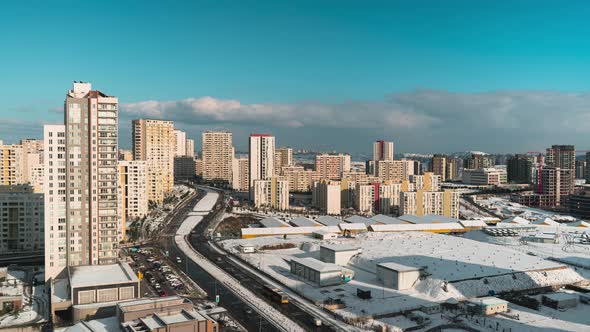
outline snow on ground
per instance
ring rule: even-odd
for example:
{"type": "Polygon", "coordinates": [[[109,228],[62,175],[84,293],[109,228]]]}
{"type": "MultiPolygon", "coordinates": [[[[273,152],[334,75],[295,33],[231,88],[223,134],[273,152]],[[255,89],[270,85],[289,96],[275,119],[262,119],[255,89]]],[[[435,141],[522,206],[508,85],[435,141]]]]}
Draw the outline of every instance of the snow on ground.
{"type": "Polygon", "coordinates": [[[339,298],[345,302],[346,308],[333,311],[343,317],[352,317],[389,314],[419,308],[423,305],[444,301],[452,297],[459,299],[487,295],[491,291],[500,292],[579,282],[585,278],[563,264],[546,260],[504,247],[454,236],[426,233],[366,233],[355,239],[343,239],[323,241],[304,236],[292,236],[286,239],[279,237],[264,237],[249,239],[233,239],[220,242],[223,247],[312,301],[319,304],[329,298],[339,298]],[[362,253],[354,257],[346,267],[356,272],[354,279],[346,284],[317,288],[293,276],[290,272],[289,260],[293,257],[310,257],[319,258],[319,247],[321,243],[344,243],[362,247],[362,253]],[[418,282],[413,289],[401,291],[383,287],[381,282],[376,279],[375,268],[376,264],[381,262],[393,262],[417,267],[427,266],[425,270],[430,276],[418,282]],[[243,244],[253,245],[260,249],[265,244],[293,243],[298,247],[290,249],[259,251],[253,254],[243,254],[239,252],[238,245],[243,244]],[[357,288],[371,291],[372,300],[362,300],[356,296],[357,288]]]}
{"type": "Polygon", "coordinates": [[[47,317],[48,304],[47,297],[44,291],[44,285],[38,285],[32,288],[33,295],[28,294],[28,290],[24,289],[27,287],[24,283],[27,275],[27,271],[9,269],[6,280],[0,286],[0,294],[5,295],[18,296],[22,297],[22,308],[15,313],[6,314],[0,317],[0,329],[7,327],[29,323],[42,320],[47,317]]]}

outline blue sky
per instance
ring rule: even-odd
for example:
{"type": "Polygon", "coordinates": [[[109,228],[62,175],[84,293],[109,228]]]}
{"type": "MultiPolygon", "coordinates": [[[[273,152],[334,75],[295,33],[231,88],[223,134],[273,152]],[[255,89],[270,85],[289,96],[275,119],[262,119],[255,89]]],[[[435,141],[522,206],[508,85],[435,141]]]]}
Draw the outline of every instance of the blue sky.
{"type": "MultiPolygon", "coordinates": [[[[103,1],[99,2],[23,1],[3,3],[0,12],[1,49],[0,56],[0,137],[10,141],[24,135],[41,135],[40,123],[59,121],[65,92],[74,80],[92,81],[95,87],[120,98],[121,105],[132,104],[130,117],[142,116],[142,101],[178,102],[206,97],[240,102],[240,106],[219,117],[203,117],[203,112],[192,107],[157,106],[161,115],[172,118],[193,137],[198,138],[202,129],[224,127],[234,131],[239,148],[250,131],[272,131],[280,144],[352,151],[370,151],[370,140],[381,138],[396,140],[398,151],[443,152],[477,149],[493,152],[538,149],[550,143],[574,143],[585,149],[589,134],[571,129],[588,116],[585,112],[590,71],[590,5],[586,2],[530,1],[498,3],[494,1],[418,1],[202,1],[103,1]],[[451,109],[463,109],[467,117],[475,112],[500,114],[506,126],[476,128],[472,136],[486,130],[486,138],[464,140],[465,131],[448,120],[451,109]],[[573,115],[562,132],[543,134],[542,124],[526,123],[524,115],[536,114],[538,108],[546,111],[538,117],[552,116],[557,112],[573,115]],[[265,112],[279,112],[288,107],[289,117],[268,122],[261,112],[246,120],[240,115],[246,110],[256,109],[263,104],[265,112]],[[355,117],[355,106],[372,116],[356,129],[352,120],[340,124],[342,117],[355,117]],[[308,105],[330,110],[323,120],[309,123],[296,118],[314,115],[308,105]],[[436,105],[440,97],[452,97],[445,110],[436,105]],[[507,139],[489,139],[489,135],[499,134],[507,139]],[[282,119],[297,125],[280,126],[282,119]],[[425,98],[434,104],[424,107],[425,98]],[[386,115],[390,121],[380,121],[386,115]]],[[[127,118],[121,117],[122,146],[129,146],[127,118]]],[[[461,126],[474,126],[476,119],[461,126]]]]}

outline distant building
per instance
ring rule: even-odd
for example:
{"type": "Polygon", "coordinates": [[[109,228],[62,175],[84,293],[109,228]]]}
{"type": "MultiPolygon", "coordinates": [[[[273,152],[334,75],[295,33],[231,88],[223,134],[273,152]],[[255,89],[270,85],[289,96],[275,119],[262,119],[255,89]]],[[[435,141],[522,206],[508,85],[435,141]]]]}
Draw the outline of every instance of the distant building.
{"type": "Polygon", "coordinates": [[[355,207],[357,211],[366,214],[391,214],[398,211],[397,210],[400,204],[400,193],[402,185],[399,183],[393,183],[385,181],[387,182],[377,182],[369,184],[356,184],[355,193],[355,207]]]}
{"type": "Polygon", "coordinates": [[[574,145],[552,145],[552,148],[547,148],[545,162],[547,166],[556,168],[565,169],[575,170],[575,166],[576,154],[574,145]]]}
{"type": "Polygon", "coordinates": [[[491,156],[483,154],[473,154],[466,160],[465,164],[465,168],[469,169],[492,168],[495,164],[494,160],[491,156]]]}
{"type": "Polygon", "coordinates": [[[312,197],[313,205],[319,209],[321,214],[336,215],[341,215],[341,183],[337,181],[322,180],[314,183],[314,188],[312,193],[312,197]]]}
{"type": "Polygon", "coordinates": [[[381,140],[373,142],[373,160],[376,161],[394,160],[394,142],[389,142],[381,140]]]}
{"type": "MultiPolygon", "coordinates": [[[[254,186],[254,181],[259,180],[267,180],[275,176],[274,172],[275,172],[274,164],[275,158],[275,137],[268,134],[251,134],[249,138],[249,156],[248,154],[249,161],[248,168],[249,176],[248,176],[250,187],[254,186]]],[[[251,189],[251,195],[253,194],[251,189]]]]}
{"type": "Polygon", "coordinates": [[[459,201],[460,193],[453,190],[447,189],[443,191],[426,191],[420,190],[413,192],[406,192],[402,191],[400,195],[399,212],[400,215],[406,214],[420,216],[431,214],[444,216],[459,219],[459,201]]]}
{"type": "Polygon", "coordinates": [[[587,168],[586,161],[584,160],[576,160],[576,164],[575,177],[577,179],[585,179],[586,177],[586,166],[587,168]]]}
{"type": "Polygon", "coordinates": [[[506,169],[494,168],[481,168],[477,169],[463,169],[463,183],[473,185],[501,185],[507,183],[507,176],[506,169]]]}
{"type": "Polygon", "coordinates": [[[22,184],[20,185],[0,186],[0,226],[0,252],[5,254],[14,253],[38,252],[44,250],[44,197],[42,193],[35,193],[31,185],[22,184]]]}
{"type": "Polygon", "coordinates": [[[275,175],[282,175],[282,169],[283,167],[292,166],[293,164],[293,149],[291,148],[285,147],[275,148],[275,159],[274,163],[275,171],[275,175]]]}
{"type": "Polygon", "coordinates": [[[224,181],[228,183],[232,183],[232,162],[234,155],[234,150],[232,140],[232,133],[223,131],[207,131],[202,134],[202,176],[204,180],[217,181],[224,181]]]}
{"type": "Polygon", "coordinates": [[[195,157],[195,151],[194,140],[192,139],[186,139],[186,155],[191,157],[195,157]]]}
{"type": "Polygon", "coordinates": [[[463,165],[464,161],[462,159],[458,158],[447,158],[446,170],[446,181],[453,181],[460,180],[462,175],[463,165]]]}
{"type": "Polygon", "coordinates": [[[234,158],[232,164],[233,162],[232,176],[233,180],[232,181],[232,189],[239,191],[248,191],[249,187],[249,180],[248,175],[249,177],[248,166],[248,158],[234,158]]]}
{"type": "Polygon", "coordinates": [[[174,129],[174,134],[176,143],[175,148],[175,156],[185,156],[187,151],[186,146],[186,132],[176,129],[175,131],[174,129]]]}
{"type": "Polygon", "coordinates": [[[526,155],[518,154],[509,158],[507,166],[507,178],[508,182],[513,183],[531,183],[532,181],[531,177],[532,173],[531,169],[532,167],[532,163],[531,158],[526,155]]]}
{"type": "Polygon", "coordinates": [[[321,179],[319,175],[316,171],[312,170],[307,170],[302,166],[286,166],[282,168],[281,174],[283,178],[289,182],[289,192],[308,192],[312,191],[313,183],[321,179]]]}
{"type": "Polygon", "coordinates": [[[337,180],[341,178],[344,172],[350,172],[351,166],[351,159],[350,155],[346,154],[328,155],[330,154],[321,154],[316,156],[316,171],[319,175],[321,179],[332,179],[337,180]]]}
{"type": "Polygon", "coordinates": [[[582,218],[587,220],[590,219],[590,188],[584,188],[584,189],[569,196],[567,200],[567,206],[568,214],[578,218],[582,218]]]}
{"type": "Polygon", "coordinates": [[[10,145],[0,145],[0,185],[10,185],[23,184],[25,181],[24,158],[24,154],[22,145],[12,144],[10,145]]]}
{"type": "Polygon", "coordinates": [[[164,198],[173,190],[174,182],[174,158],[176,154],[176,138],[173,121],[146,119],[133,120],[133,148],[135,160],[143,160],[147,162],[148,181],[147,186],[148,196],[148,200],[159,203],[163,202],[164,198]]]}
{"type": "Polygon", "coordinates": [[[182,181],[189,180],[193,179],[196,175],[195,168],[196,170],[196,165],[194,157],[184,155],[180,156],[176,156],[174,159],[174,181],[182,181]]]}
{"type": "Polygon", "coordinates": [[[147,179],[147,165],[146,161],[138,160],[130,161],[118,161],[118,171],[119,185],[118,193],[122,232],[125,235],[126,231],[127,218],[140,218],[146,216],[148,212],[147,179]]]}
{"type": "Polygon", "coordinates": [[[255,180],[252,191],[254,204],[257,208],[269,208],[283,211],[289,209],[289,185],[288,181],[281,178],[274,177],[266,180],[255,180]]]}
{"type": "Polygon", "coordinates": [[[447,156],[445,155],[439,154],[435,154],[432,159],[431,161],[431,165],[432,171],[435,175],[437,175],[441,176],[441,181],[446,181],[447,177],[447,165],[448,167],[447,160],[447,156]]]}
{"type": "Polygon", "coordinates": [[[567,197],[574,192],[574,169],[564,169],[553,167],[544,167],[542,170],[542,175],[541,179],[542,183],[542,194],[547,195],[554,198],[555,206],[565,205],[567,197]]]}
{"type": "Polygon", "coordinates": [[[585,156],[586,166],[585,175],[586,183],[590,184],[590,152],[587,152],[585,156]]]}

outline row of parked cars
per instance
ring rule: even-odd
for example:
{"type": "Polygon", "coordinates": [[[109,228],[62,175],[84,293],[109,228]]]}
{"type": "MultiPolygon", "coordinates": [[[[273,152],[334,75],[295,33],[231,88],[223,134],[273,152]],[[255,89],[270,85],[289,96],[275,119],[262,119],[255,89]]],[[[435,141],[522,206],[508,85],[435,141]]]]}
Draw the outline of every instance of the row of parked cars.
{"type": "Polygon", "coordinates": [[[138,268],[143,274],[145,278],[161,298],[168,295],[161,285],[166,282],[172,289],[180,290],[184,288],[184,284],[176,274],[172,271],[171,267],[162,262],[150,249],[145,249],[141,248],[131,255],[135,262],[139,262],[139,254],[148,257],[145,259],[146,264],[138,263],[138,268]]]}

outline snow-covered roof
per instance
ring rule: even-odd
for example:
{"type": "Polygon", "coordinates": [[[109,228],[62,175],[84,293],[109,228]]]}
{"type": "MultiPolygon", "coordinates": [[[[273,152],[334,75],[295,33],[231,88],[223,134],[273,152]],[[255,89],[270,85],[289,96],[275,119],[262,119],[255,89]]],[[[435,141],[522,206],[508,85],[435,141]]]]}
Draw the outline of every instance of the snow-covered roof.
{"type": "Polygon", "coordinates": [[[381,263],[377,264],[377,267],[381,267],[390,270],[398,272],[407,272],[420,270],[421,268],[417,267],[409,266],[392,262],[384,262],[386,263],[381,263]]]}
{"type": "Polygon", "coordinates": [[[379,223],[384,224],[401,224],[406,223],[406,222],[400,219],[388,216],[381,214],[379,214],[372,217],[370,218],[373,220],[379,223]]]}
{"type": "Polygon", "coordinates": [[[568,223],[567,226],[582,227],[590,227],[590,223],[586,222],[582,220],[580,220],[570,223],[568,223]]]}
{"type": "Polygon", "coordinates": [[[523,218],[519,216],[515,216],[513,217],[512,217],[502,220],[501,223],[510,223],[515,224],[526,225],[530,224],[529,220],[523,218]]]}
{"type": "Polygon", "coordinates": [[[444,216],[432,214],[427,214],[429,215],[425,215],[421,218],[432,223],[454,223],[459,222],[459,219],[444,216]]]}
{"type": "Polygon", "coordinates": [[[367,226],[371,225],[376,223],[376,221],[368,218],[356,215],[354,215],[344,219],[345,222],[350,223],[361,223],[367,226]]]}
{"type": "Polygon", "coordinates": [[[115,264],[99,265],[77,266],[69,267],[70,281],[71,288],[76,288],[90,286],[115,284],[124,283],[139,282],[138,278],[130,267],[128,263],[122,262],[115,264]]]}
{"type": "Polygon", "coordinates": [[[86,321],[81,321],[78,323],[65,329],[64,332],[117,332],[122,331],[120,325],[118,318],[115,316],[111,317],[86,321]]]}
{"type": "Polygon", "coordinates": [[[579,297],[577,294],[573,293],[560,292],[557,292],[553,293],[546,294],[542,295],[554,301],[565,301],[573,299],[578,299],[579,297]]]}
{"type": "Polygon", "coordinates": [[[330,216],[320,216],[316,221],[326,226],[337,226],[344,221],[341,221],[343,220],[330,216]]]}
{"type": "Polygon", "coordinates": [[[337,252],[353,251],[357,251],[361,248],[359,246],[355,246],[347,244],[322,244],[319,249],[325,248],[329,250],[337,252]]]}
{"type": "Polygon", "coordinates": [[[477,304],[483,306],[487,306],[501,304],[507,304],[508,302],[499,298],[490,296],[486,297],[477,298],[469,300],[469,302],[477,304]]]}
{"type": "Polygon", "coordinates": [[[294,226],[299,227],[316,226],[320,226],[322,225],[308,218],[302,217],[298,217],[291,220],[290,219],[290,223],[294,226]]]}
{"type": "Polygon", "coordinates": [[[254,228],[241,228],[242,237],[263,236],[278,235],[311,234],[318,231],[323,230],[332,233],[340,233],[340,229],[336,226],[314,226],[310,227],[276,227],[254,228]]]}
{"type": "Polygon", "coordinates": [[[425,223],[429,223],[431,222],[426,222],[420,217],[413,215],[405,214],[398,217],[398,218],[402,220],[413,224],[425,223]]]}
{"type": "Polygon", "coordinates": [[[458,223],[438,223],[428,224],[425,223],[421,224],[404,224],[372,225],[368,227],[374,232],[397,232],[414,231],[449,232],[460,231],[464,231],[464,228],[458,223]]]}
{"type": "Polygon", "coordinates": [[[332,263],[326,263],[311,257],[307,257],[303,258],[292,257],[291,260],[297,263],[305,266],[309,268],[318,272],[342,272],[342,267],[332,263]]]}
{"type": "Polygon", "coordinates": [[[530,224],[541,225],[557,226],[560,224],[558,223],[552,219],[547,217],[543,217],[545,218],[540,218],[536,220],[535,220],[530,224]]]}
{"type": "Polygon", "coordinates": [[[356,230],[367,231],[367,226],[363,223],[343,223],[339,224],[340,231],[351,230],[356,230]]]}
{"type": "Polygon", "coordinates": [[[478,227],[480,228],[487,227],[487,224],[482,220],[459,220],[458,222],[464,227],[468,227],[473,228],[478,227]]]}
{"type": "Polygon", "coordinates": [[[259,221],[260,224],[264,226],[262,227],[290,227],[290,225],[281,220],[278,219],[274,217],[268,217],[259,221]]]}

